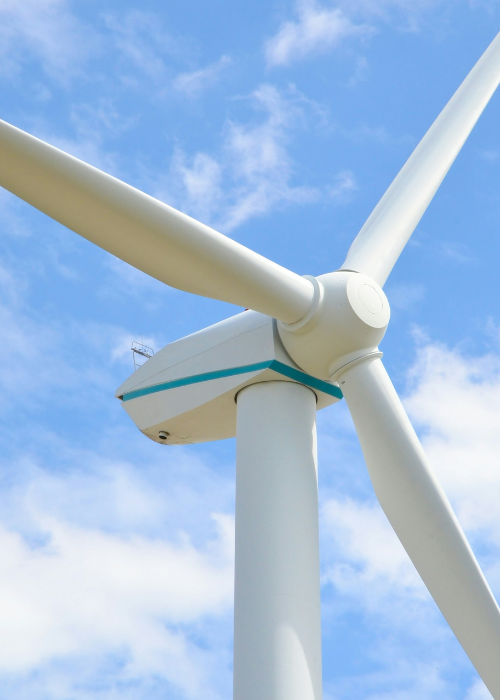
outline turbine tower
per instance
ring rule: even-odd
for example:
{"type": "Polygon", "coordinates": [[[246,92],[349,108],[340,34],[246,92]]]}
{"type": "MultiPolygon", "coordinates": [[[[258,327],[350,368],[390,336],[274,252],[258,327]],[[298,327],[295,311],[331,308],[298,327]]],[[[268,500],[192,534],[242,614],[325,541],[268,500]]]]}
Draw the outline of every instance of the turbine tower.
{"type": "Polygon", "coordinates": [[[234,679],[234,700],[318,700],[322,697],[317,473],[315,411],[346,397],[374,489],[384,512],[435,601],[495,700],[500,700],[500,610],[449,503],[436,478],[385,369],[378,348],[389,322],[389,304],[382,288],[398,258],[476,122],[500,82],[500,33],[434,122],[354,240],[340,269],[318,277],[301,277],[151,197],[4,122],[0,122],[0,185],[95,244],[166,284],[191,293],[252,309],[167,346],[138,369],[116,392],[125,409],[142,432],[155,442],[174,445],[237,437],[234,679]]]}

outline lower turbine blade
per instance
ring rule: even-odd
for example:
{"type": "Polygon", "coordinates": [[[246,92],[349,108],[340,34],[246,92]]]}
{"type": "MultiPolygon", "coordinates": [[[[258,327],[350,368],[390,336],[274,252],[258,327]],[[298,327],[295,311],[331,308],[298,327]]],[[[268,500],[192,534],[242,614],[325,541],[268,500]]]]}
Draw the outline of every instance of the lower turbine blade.
{"type": "Polygon", "coordinates": [[[309,281],[263,257],[203,224],[107,174],[0,120],[0,185],[57,221],[121,259],[166,284],[188,292],[250,308],[289,323],[300,320],[309,310],[314,294],[313,286],[309,281]]]}
{"type": "Polygon", "coordinates": [[[340,384],[352,416],[375,492],[387,517],[432,596],[487,687],[496,700],[500,700],[500,610],[448,501],[429,465],[422,447],[380,359],[369,358],[347,368],[340,378],[340,384]]]}

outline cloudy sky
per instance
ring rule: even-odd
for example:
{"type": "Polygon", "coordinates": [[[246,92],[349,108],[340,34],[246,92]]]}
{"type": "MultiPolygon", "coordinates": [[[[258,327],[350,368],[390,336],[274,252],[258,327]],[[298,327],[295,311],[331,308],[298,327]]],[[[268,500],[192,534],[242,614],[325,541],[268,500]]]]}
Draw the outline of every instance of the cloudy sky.
{"type": "MultiPolygon", "coordinates": [[[[0,194],[0,697],[17,700],[231,700],[234,469],[235,441],[167,449],[140,435],[113,395],[133,369],[130,342],[141,339],[155,348],[238,312],[238,308],[171,290],[91,245],[2,190],[0,194]]],[[[323,4],[309,0],[191,0],[163,3],[148,0],[0,0],[0,117],[192,215],[300,274],[322,274],[340,266],[350,243],[410,152],[500,28],[499,0],[342,0],[323,4]]],[[[385,286],[394,315],[382,347],[387,366],[496,595],[500,597],[500,240],[500,93],[493,98],[385,286]]],[[[374,498],[344,401],[318,414],[325,700],[484,700],[490,697],[421,583],[374,498]]]]}

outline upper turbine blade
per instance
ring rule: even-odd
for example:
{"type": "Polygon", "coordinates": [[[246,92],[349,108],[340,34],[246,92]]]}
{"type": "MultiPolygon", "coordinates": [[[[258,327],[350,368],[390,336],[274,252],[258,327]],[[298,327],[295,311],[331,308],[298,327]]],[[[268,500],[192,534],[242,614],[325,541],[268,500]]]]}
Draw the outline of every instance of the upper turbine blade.
{"type": "Polygon", "coordinates": [[[500,610],[447,499],[429,465],[424,452],[380,359],[368,359],[360,363],[352,365],[340,376],[340,384],[353,419],[374,489],[382,508],[424,582],[456,636],[494,698],[500,700],[500,610]]]}
{"type": "Polygon", "coordinates": [[[366,274],[383,286],[393,267],[475,124],[500,82],[500,37],[499,33],[445,107],[423,138],[376,207],[351,245],[346,259],[341,269],[352,270],[366,274]]]}
{"type": "Polygon", "coordinates": [[[196,294],[251,308],[289,324],[299,320],[308,312],[313,298],[313,286],[309,281],[274,263],[210,228],[103,172],[0,120],[0,185],[77,233],[137,268],[173,287],[196,294]]]}

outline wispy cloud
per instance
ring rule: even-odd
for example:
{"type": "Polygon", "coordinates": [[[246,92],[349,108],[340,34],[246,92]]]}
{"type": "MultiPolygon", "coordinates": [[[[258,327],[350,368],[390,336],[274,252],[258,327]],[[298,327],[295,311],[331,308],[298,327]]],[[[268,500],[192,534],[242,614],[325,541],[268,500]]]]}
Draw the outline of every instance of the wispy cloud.
{"type": "Polygon", "coordinates": [[[316,187],[293,184],[294,164],[288,149],[294,131],[309,120],[312,112],[317,118],[317,106],[307,100],[294,87],[284,94],[271,85],[265,83],[252,93],[250,100],[255,110],[266,115],[260,123],[243,123],[231,120],[226,123],[221,153],[216,157],[202,151],[190,158],[179,148],[175,153],[169,179],[157,195],[181,209],[221,230],[230,231],[252,218],[266,214],[277,206],[305,203],[318,200],[321,196],[329,196],[342,203],[347,194],[355,189],[354,177],[351,172],[341,172],[330,186],[323,190],[316,187]]]}
{"type": "Polygon", "coordinates": [[[124,117],[120,115],[112,100],[103,98],[94,105],[86,103],[72,103],[66,124],[66,128],[63,133],[55,131],[51,125],[46,120],[34,119],[21,127],[44,141],[81,160],[117,177],[123,176],[119,168],[116,154],[109,150],[109,144],[116,143],[117,138],[132,127],[138,120],[134,117],[124,117]]]}
{"type": "Polygon", "coordinates": [[[457,241],[440,241],[438,251],[446,258],[458,264],[470,264],[474,262],[474,256],[470,251],[468,245],[457,241]]]}
{"type": "Polygon", "coordinates": [[[353,192],[357,190],[357,187],[354,175],[352,171],[342,171],[336,176],[333,184],[329,187],[327,187],[327,191],[330,197],[340,203],[346,201],[353,192]]]}
{"type": "Polygon", "coordinates": [[[67,0],[24,0],[20,3],[16,0],[0,0],[0,73],[9,76],[15,75],[20,69],[34,59],[40,62],[46,74],[60,82],[65,82],[80,69],[83,61],[97,44],[96,36],[72,13],[67,0]]]}
{"type": "Polygon", "coordinates": [[[165,88],[171,84],[177,62],[189,55],[189,39],[185,37],[181,38],[168,31],[165,27],[161,17],[156,13],[136,9],[117,14],[106,14],[104,18],[105,24],[109,32],[111,40],[118,51],[117,58],[122,57],[117,61],[123,82],[129,85],[140,85],[143,81],[145,76],[161,87],[162,95],[165,88]]]}
{"type": "Polygon", "coordinates": [[[419,31],[422,19],[426,11],[432,11],[441,5],[445,4],[447,0],[337,0],[337,6],[341,7],[351,16],[361,17],[366,20],[374,20],[379,19],[390,22],[400,30],[405,31],[419,31]]]}
{"type": "Polygon", "coordinates": [[[479,153],[479,156],[481,159],[491,163],[495,163],[499,161],[500,159],[500,152],[496,150],[484,150],[479,153]]]}
{"type": "Polygon", "coordinates": [[[347,83],[348,87],[353,88],[359,84],[365,81],[367,77],[369,72],[369,68],[367,59],[363,56],[358,56],[356,61],[356,65],[354,69],[353,73],[347,83]]]}
{"type": "Polygon", "coordinates": [[[414,138],[409,135],[400,135],[402,136],[393,135],[383,126],[372,126],[365,124],[360,124],[348,129],[344,128],[340,129],[340,133],[347,138],[357,143],[361,143],[367,141],[383,144],[401,144],[414,143],[414,138]]]}
{"type": "MultiPolygon", "coordinates": [[[[315,0],[294,0],[294,18],[284,22],[276,33],[265,42],[265,55],[269,66],[286,66],[314,54],[326,52],[342,45],[351,39],[362,40],[376,34],[381,24],[389,24],[402,32],[415,32],[420,31],[425,13],[444,3],[439,0],[341,0],[321,3],[315,0]]],[[[354,86],[364,79],[368,66],[366,58],[358,57],[357,69],[348,84],[354,86]]]]}
{"type": "Polygon", "coordinates": [[[220,75],[224,68],[230,64],[231,60],[229,56],[224,55],[217,61],[204,68],[191,72],[185,72],[178,75],[173,82],[173,87],[177,90],[186,94],[191,97],[196,95],[219,80],[220,75]]]}
{"type": "Polygon", "coordinates": [[[163,78],[166,70],[162,57],[166,52],[170,43],[170,37],[162,29],[156,16],[139,11],[129,11],[123,16],[106,15],[105,19],[106,25],[110,31],[112,38],[117,48],[134,66],[139,68],[147,74],[156,78],[163,78]]]}
{"type": "Polygon", "coordinates": [[[277,34],[266,42],[265,51],[268,65],[287,65],[310,54],[325,51],[337,45],[348,37],[356,36],[358,37],[370,35],[374,30],[363,24],[355,24],[343,10],[337,7],[331,8],[319,5],[313,0],[299,0],[296,9],[297,20],[284,23],[277,34]]]}
{"type": "Polygon", "coordinates": [[[402,284],[388,285],[387,290],[387,294],[391,304],[391,308],[399,310],[405,311],[413,307],[425,297],[426,290],[424,286],[419,284],[401,283],[402,284]]]}

